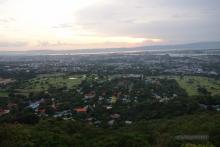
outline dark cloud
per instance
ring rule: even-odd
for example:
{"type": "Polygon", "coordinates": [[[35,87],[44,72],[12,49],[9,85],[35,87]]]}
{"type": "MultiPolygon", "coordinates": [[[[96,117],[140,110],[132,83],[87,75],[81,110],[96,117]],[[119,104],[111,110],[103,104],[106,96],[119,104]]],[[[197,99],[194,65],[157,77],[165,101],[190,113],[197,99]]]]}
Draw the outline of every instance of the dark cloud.
{"type": "Polygon", "coordinates": [[[160,38],[168,40],[179,41],[185,40],[186,41],[199,41],[220,40],[220,30],[218,26],[220,26],[220,21],[218,18],[220,15],[220,0],[214,0],[210,1],[204,0],[159,0],[114,0],[110,1],[105,1],[92,6],[80,11],[77,15],[77,20],[83,28],[87,30],[96,32],[103,35],[130,36],[139,37],[160,38]]]}

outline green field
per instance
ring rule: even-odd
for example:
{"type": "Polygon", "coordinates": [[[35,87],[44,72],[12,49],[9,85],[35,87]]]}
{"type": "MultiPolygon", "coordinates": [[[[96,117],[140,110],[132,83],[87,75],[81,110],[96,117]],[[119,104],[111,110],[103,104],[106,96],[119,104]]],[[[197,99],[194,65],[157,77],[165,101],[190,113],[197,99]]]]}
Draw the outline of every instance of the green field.
{"type": "Polygon", "coordinates": [[[62,74],[47,74],[43,75],[40,75],[35,78],[31,79],[27,81],[23,84],[21,85],[19,89],[16,89],[22,93],[24,93],[35,92],[48,90],[49,87],[57,87],[55,88],[67,87],[68,89],[72,88],[77,85],[80,84],[84,77],[82,76],[84,75],[75,75],[69,76],[62,74]]]}
{"type": "Polygon", "coordinates": [[[209,92],[211,92],[212,95],[220,95],[220,82],[219,80],[217,81],[213,79],[205,77],[195,76],[185,76],[182,78],[178,77],[174,77],[181,87],[185,89],[190,96],[196,95],[200,95],[199,94],[198,90],[197,90],[199,86],[202,87],[206,88],[209,92]]]}
{"type": "Polygon", "coordinates": [[[175,79],[182,88],[185,89],[189,96],[192,96],[199,95],[199,94],[198,90],[197,90],[199,86],[202,87],[206,88],[212,95],[220,95],[220,80],[216,80],[211,78],[199,76],[182,76],[184,77],[178,76],[154,76],[149,78],[162,78],[175,79]]]}
{"type": "Polygon", "coordinates": [[[0,97],[8,97],[8,93],[4,91],[1,91],[0,89],[0,97]]]}
{"type": "MultiPolygon", "coordinates": [[[[25,95],[31,92],[35,92],[44,91],[48,90],[49,87],[55,87],[57,88],[66,87],[70,89],[76,86],[81,83],[81,81],[86,78],[85,77],[84,75],[75,75],[55,74],[43,74],[45,75],[40,75],[23,83],[18,90],[19,92],[20,93],[25,95]]],[[[198,87],[203,87],[207,89],[213,95],[220,95],[220,80],[216,80],[211,78],[199,76],[151,76],[146,78],[162,78],[175,79],[180,86],[181,87],[186,90],[189,96],[201,95],[198,91],[198,87]]],[[[7,96],[7,93],[3,92],[0,91],[0,96],[7,96]]]]}

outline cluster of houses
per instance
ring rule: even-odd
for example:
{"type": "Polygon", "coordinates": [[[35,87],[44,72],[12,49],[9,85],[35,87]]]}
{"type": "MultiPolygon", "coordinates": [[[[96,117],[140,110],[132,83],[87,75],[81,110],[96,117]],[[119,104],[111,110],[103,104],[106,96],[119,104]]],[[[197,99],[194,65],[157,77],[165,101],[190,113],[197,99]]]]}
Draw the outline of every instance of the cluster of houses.
{"type": "MultiPolygon", "coordinates": [[[[49,105],[55,112],[51,115],[55,118],[61,118],[65,120],[72,120],[80,118],[84,121],[94,125],[98,126],[106,122],[108,126],[113,126],[119,122],[123,122],[125,125],[129,125],[133,123],[131,120],[123,120],[123,116],[118,112],[114,109],[117,103],[127,104],[134,103],[138,103],[139,101],[138,96],[134,96],[132,97],[128,94],[122,94],[121,90],[112,92],[112,94],[107,96],[108,95],[104,92],[99,95],[97,93],[98,90],[92,90],[88,92],[84,92],[82,87],[76,90],[81,97],[83,103],[77,104],[78,105],[64,110],[59,108],[59,104],[57,99],[52,98],[48,104],[48,99],[41,98],[41,99],[34,101],[29,101],[25,108],[33,109],[38,116],[49,116],[47,109],[43,104],[49,105]],[[96,118],[96,115],[92,115],[97,112],[95,111],[100,107],[106,115],[105,121],[100,119],[96,118]]],[[[145,81],[143,75],[129,74],[131,75],[122,75],[122,77],[127,78],[134,78],[143,79],[146,85],[149,84],[153,84],[157,86],[161,86],[160,80],[156,79],[146,79],[145,81]]],[[[166,103],[178,96],[174,93],[172,96],[160,95],[154,91],[151,91],[153,98],[157,101],[161,103],[166,103]]],[[[220,105],[210,105],[200,104],[201,108],[207,109],[211,108],[217,111],[220,111],[220,105]]],[[[0,109],[0,116],[6,115],[6,114],[10,113],[11,108],[17,104],[11,104],[5,109],[0,109]]],[[[129,89],[132,89],[133,84],[127,84],[126,88],[129,94],[129,89]]],[[[123,82],[122,85],[123,87],[123,82]]]]}
{"type": "Polygon", "coordinates": [[[17,107],[17,104],[15,103],[8,103],[7,107],[5,108],[0,108],[0,116],[3,116],[10,113],[12,109],[17,107]]]}
{"type": "Polygon", "coordinates": [[[8,79],[4,78],[1,78],[0,76],[0,85],[6,85],[10,83],[15,82],[15,80],[11,79],[6,78],[8,79]]]}
{"type": "MultiPolygon", "coordinates": [[[[102,107],[104,107],[109,113],[113,108],[115,103],[120,100],[121,101],[125,103],[127,103],[131,102],[128,96],[125,95],[123,98],[119,99],[118,96],[120,95],[116,94],[115,94],[111,96],[106,98],[104,93],[102,96],[98,96],[97,103],[98,104],[103,104],[102,107]]],[[[96,105],[97,104],[88,105],[89,101],[94,99],[96,97],[96,93],[93,91],[90,92],[85,94],[83,99],[86,106],[82,107],[75,108],[74,111],[78,113],[87,113],[89,109],[90,113],[91,112],[95,111],[96,105]]],[[[111,114],[110,114],[109,118],[110,120],[106,123],[110,126],[113,126],[117,121],[118,120],[120,119],[121,115],[117,113],[113,113],[111,114]]],[[[91,124],[97,125],[97,126],[103,122],[101,120],[97,120],[96,118],[91,117],[86,120],[91,124]]],[[[123,123],[127,124],[131,124],[133,122],[128,120],[127,120],[123,123]]],[[[137,102],[137,97],[135,99],[137,102]]]]}
{"type": "Polygon", "coordinates": [[[173,94],[173,96],[171,97],[164,96],[160,96],[154,93],[153,96],[158,102],[162,103],[166,103],[171,100],[177,97],[177,94],[173,94]]]}
{"type": "Polygon", "coordinates": [[[214,110],[218,112],[220,112],[220,105],[211,105],[203,104],[199,104],[200,108],[201,108],[205,110],[214,110]]]}
{"type": "Polygon", "coordinates": [[[195,66],[189,66],[186,65],[182,66],[173,68],[167,69],[164,70],[165,73],[180,74],[198,74],[211,75],[216,76],[219,74],[215,71],[211,71],[205,70],[201,67],[197,66],[193,65],[195,66]]]}
{"type": "Polygon", "coordinates": [[[8,109],[0,109],[0,116],[6,115],[6,114],[10,113],[10,110],[8,109]]]}

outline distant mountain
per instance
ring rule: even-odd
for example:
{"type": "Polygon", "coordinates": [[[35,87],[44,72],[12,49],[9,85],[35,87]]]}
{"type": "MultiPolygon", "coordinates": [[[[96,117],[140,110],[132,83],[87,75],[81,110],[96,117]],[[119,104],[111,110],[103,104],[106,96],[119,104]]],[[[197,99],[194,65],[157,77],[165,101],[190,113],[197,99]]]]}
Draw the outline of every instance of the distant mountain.
{"type": "Polygon", "coordinates": [[[16,51],[0,51],[0,55],[54,55],[64,55],[85,54],[93,54],[112,53],[129,52],[133,52],[152,51],[156,51],[179,50],[195,50],[214,49],[220,49],[220,42],[199,42],[197,43],[184,44],[170,45],[159,45],[149,46],[145,46],[130,48],[111,48],[93,49],[84,49],[66,50],[44,50],[16,51]]]}
{"type": "Polygon", "coordinates": [[[189,50],[202,49],[220,49],[220,42],[196,42],[198,43],[182,44],[172,45],[168,45],[152,46],[147,46],[139,47],[137,48],[152,49],[185,49],[189,50]]]}

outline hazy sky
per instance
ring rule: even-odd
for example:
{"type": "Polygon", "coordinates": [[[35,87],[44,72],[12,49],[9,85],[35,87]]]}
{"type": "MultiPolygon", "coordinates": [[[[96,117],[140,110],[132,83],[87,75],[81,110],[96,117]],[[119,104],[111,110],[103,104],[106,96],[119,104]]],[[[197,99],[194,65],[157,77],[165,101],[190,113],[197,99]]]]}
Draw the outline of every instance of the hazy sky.
{"type": "Polygon", "coordinates": [[[220,41],[220,0],[0,0],[0,50],[16,50],[39,49],[66,49],[89,48],[128,47],[157,44],[171,44],[204,41],[220,41]]]}

